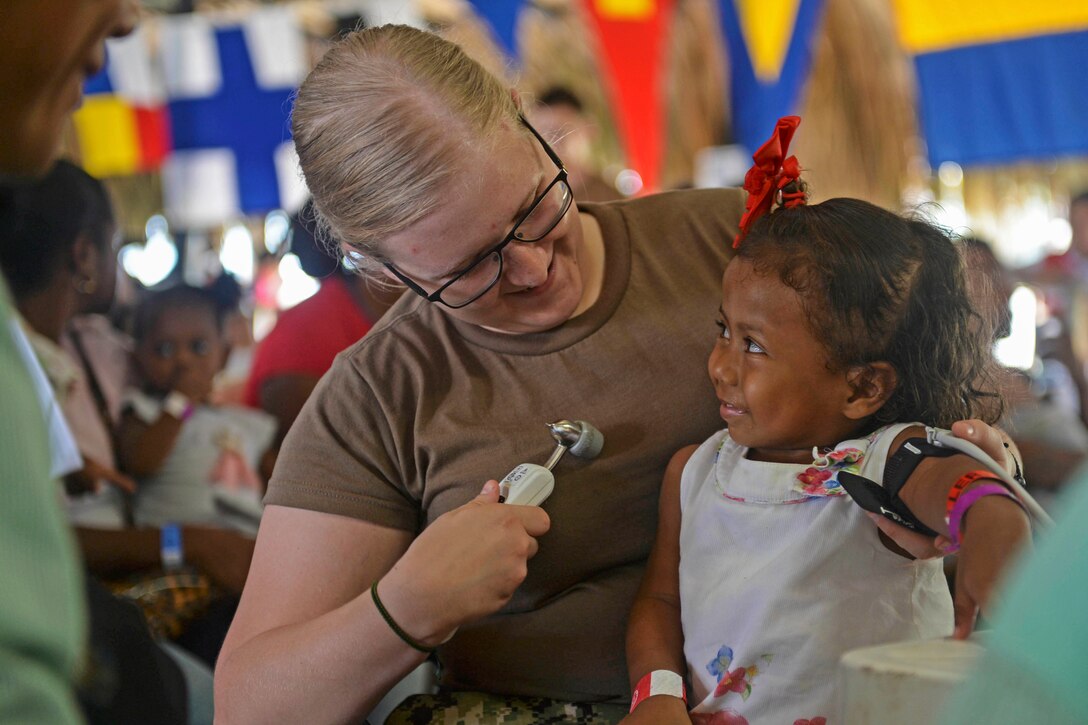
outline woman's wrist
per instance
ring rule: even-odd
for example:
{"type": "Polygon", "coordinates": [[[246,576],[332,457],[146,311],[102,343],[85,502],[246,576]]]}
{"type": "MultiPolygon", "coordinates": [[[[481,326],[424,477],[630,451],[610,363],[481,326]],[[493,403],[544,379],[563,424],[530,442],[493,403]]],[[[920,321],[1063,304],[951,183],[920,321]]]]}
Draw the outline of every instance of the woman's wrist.
{"type": "MultiPolygon", "coordinates": [[[[383,618],[391,619],[407,638],[427,649],[432,649],[448,641],[456,631],[460,623],[447,621],[443,618],[441,610],[433,611],[434,597],[421,596],[413,592],[411,587],[404,585],[395,568],[378,581],[376,604],[379,600],[384,610],[383,618]]],[[[368,591],[367,596],[372,597],[372,593],[368,591]]]]}

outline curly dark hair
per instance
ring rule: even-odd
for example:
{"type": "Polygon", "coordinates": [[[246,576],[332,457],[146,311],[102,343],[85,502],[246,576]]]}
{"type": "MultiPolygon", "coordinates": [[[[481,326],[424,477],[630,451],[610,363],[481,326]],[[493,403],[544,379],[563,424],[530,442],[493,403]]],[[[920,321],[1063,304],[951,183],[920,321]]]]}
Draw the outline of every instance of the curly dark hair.
{"type": "Polygon", "coordinates": [[[838,197],[815,205],[778,210],[758,220],[736,252],[736,258],[748,260],[759,274],[777,274],[783,283],[798,292],[807,322],[816,338],[826,342],[829,368],[836,371],[885,360],[895,368],[899,382],[889,398],[867,423],[867,430],[892,422],[921,422],[948,428],[956,419],[977,418],[993,424],[1001,415],[1005,404],[998,390],[998,368],[991,351],[992,334],[987,321],[974,310],[967,289],[962,258],[949,233],[921,218],[905,218],[861,200],[838,197]]]}

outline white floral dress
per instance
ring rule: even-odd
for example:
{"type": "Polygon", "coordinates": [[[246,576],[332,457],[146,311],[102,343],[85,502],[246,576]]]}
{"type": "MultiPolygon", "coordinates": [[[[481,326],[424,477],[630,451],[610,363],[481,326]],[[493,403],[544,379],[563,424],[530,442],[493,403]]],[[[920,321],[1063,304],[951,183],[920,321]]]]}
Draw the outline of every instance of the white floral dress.
{"type": "Polygon", "coordinates": [[[681,482],[680,587],[685,656],[692,683],[693,720],[699,724],[728,725],[745,723],[777,725],[834,723],[836,712],[836,670],[841,654],[853,648],[881,643],[948,636],[953,628],[952,604],[940,561],[911,561],[890,552],[881,543],[875,526],[837,483],[836,472],[847,469],[880,483],[890,443],[906,425],[891,425],[866,438],[844,441],[811,465],[758,462],[745,459],[747,449],[733,442],[724,429],[703,443],[685,466],[681,482]]]}

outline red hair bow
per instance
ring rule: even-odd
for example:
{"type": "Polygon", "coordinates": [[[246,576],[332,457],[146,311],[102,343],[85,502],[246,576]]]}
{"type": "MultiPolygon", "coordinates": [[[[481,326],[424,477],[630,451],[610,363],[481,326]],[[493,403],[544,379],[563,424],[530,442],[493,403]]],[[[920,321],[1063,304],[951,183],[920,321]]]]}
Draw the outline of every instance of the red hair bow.
{"type": "MultiPolygon", "coordinates": [[[[733,248],[737,248],[755,221],[770,211],[778,192],[791,183],[799,181],[801,168],[795,156],[784,158],[794,134],[801,120],[799,116],[787,116],[779,119],[772,137],[761,146],[753,156],[755,163],[747,172],[743,187],[747,193],[746,210],[740,222],[740,230],[733,242],[733,248]]],[[[793,192],[783,194],[786,207],[791,208],[805,203],[805,192],[799,189],[793,192]]]]}

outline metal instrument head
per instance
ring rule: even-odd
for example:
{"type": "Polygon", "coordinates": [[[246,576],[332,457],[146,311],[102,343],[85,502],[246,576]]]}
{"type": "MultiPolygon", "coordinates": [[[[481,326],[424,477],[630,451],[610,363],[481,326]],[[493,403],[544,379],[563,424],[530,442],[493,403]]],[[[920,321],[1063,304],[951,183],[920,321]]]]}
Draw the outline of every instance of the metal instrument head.
{"type": "Polygon", "coordinates": [[[595,458],[600,452],[604,443],[603,435],[593,426],[585,421],[577,421],[561,420],[547,425],[556,443],[579,457],[589,459],[595,458]]]}

